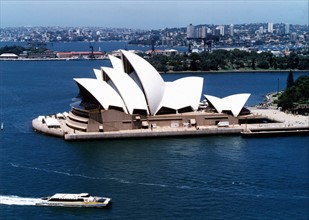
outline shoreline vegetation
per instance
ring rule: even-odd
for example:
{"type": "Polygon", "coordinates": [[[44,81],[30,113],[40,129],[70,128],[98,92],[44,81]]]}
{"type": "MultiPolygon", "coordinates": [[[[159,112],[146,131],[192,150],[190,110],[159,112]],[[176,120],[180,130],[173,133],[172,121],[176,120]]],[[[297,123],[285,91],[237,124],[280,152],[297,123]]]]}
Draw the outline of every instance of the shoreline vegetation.
{"type": "MultiPolygon", "coordinates": [[[[290,69],[282,70],[274,70],[256,69],[257,70],[240,69],[238,70],[232,69],[228,70],[218,70],[200,71],[202,70],[193,71],[189,70],[185,71],[176,71],[170,70],[166,72],[162,72],[160,71],[161,74],[171,74],[175,73],[180,74],[201,73],[257,73],[261,72],[278,73],[288,73],[291,71],[290,69]]],[[[300,72],[309,73],[309,70],[299,70],[295,69],[297,70],[292,70],[294,72],[300,72]]]]}
{"type": "Polygon", "coordinates": [[[300,54],[293,52],[288,52],[283,56],[276,56],[270,51],[265,52],[255,51],[247,51],[236,49],[230,51],[219,49],[221,50],[215,50],[211,52],[191,53],[178,54],[176,53],[168,56],[154,53],[144,56],[150,64],[151,63],[159,72],[178,71],[238,71],[242,70],[247,71],[256,71],[254,70],[263,71],[284,70],[288,71],[292,69],[295,70],[309,70],[309,54],[300,54]]]}
{"type": "MultiPolygon", "coordinates": [[[[257,73],[261,72],[278,73],[288,73],[291,69],[282,69],[278,70],[272,69],[254,69],[256,70],[248,69],[228,69],[224,70],[178,70],[180,71],[175,70],[161,71],[157,71],[161,74],[171,74],[175,73],[180,74],[201,73],[257,73]]],[[[56,58],[31,58],[13,59],[8,58],[6,59],[0,59],[0,61],[76,61],[97,60],[107,60],[107,58],[105,59],[100,58],[90,59],[76,59],[56,58]]],[[[297,69],[293,69],[291,70],[295,72],[302,72],[306,73],[309,72],[309,69],[301,70],[297,69]]]]}
{"type": "MultiPolygon", "coordinates": [[[[287,73],[292,70],[294,72],[302,72],[306,73],[309,72],[309,69],[300,70],[298,69],[254,69],[256,70],[248,69],[226,69],[224,70],[175,70],[161,71],[157,71],[161,74],[171,74],[175,73],[180,74],[201,73],[234,73],[232,72],[239,73],[256,73],[261,72],[278,73],[282,72],[283,73],[287,73]]],[[[25,58],[19,59],[11,58],[7,58],[5,59],[0,59],[0,61],[76,61],[97,60],[107,60],[108,58],[104,59],[100,58],[90,59],[76,59],[56,58],[25,58]]]]}
{"type": "Polygon", "coordinates": [[[294,114],[309,115],[309,76],[300,76],[294,81],[293,71],[290,70],[288,74],[287,80],[287,84],[285,90],[272,93],[266,95],[265,105],[277,108],[283,111],[288,112],[294,114]]]}
{"type": "MultiPolygon", "coordinates": [[[[158,72],[165,73],[171,73],[176,72],[180,73],[184,72],[229,72],[234,71],[241,72],[268,71],[287,71],[291,70],[295,71],[304,70],[309,70],[309,49],[301,53],[292,51],[285,51],[284,55],[278,56],[269,51],[243,50],[238,49],[228,50],[218,49],[218,50],[188,53],[181,53],[175,50],[167,54],[163,54],[155,50],[142,52],[138,52],[138,54],[146,59],[158,72]]],[[[107,53],[103,52],[96,56],[93,51],[74,57],[58,57],[57,53],[46,48],[32,46],[26,47],[16,46],[7,46],[0,48],[0,60],[13,60],[26,61],[34,60],[38,61],[43,60],[89,60],[108,59],[107,53]]]]}

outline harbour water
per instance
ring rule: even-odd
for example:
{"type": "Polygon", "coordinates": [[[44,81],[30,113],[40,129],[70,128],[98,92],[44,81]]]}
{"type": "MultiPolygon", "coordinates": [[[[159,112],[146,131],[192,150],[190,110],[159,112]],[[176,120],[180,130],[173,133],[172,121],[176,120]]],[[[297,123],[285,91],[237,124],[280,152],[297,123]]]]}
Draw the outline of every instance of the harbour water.
{"type": "MultiPolygon", "coordinates": [[[[31,127],[31,120],[40,115],[52,114],[70,110],[70,104],[79,91],[73,80],[76,77],[94,77],[92,69],[107,65],[109,61],[105,60],[87,61],[38,61],[24,62],[0,61],[0,87],[1,101],[0,122],[4,124],[0,136],[0,219],[243,219],[309,219],[309,136],[258,138],[245,139],[240,136],[228,136],[126,140],[84,141],[80,142],[66,142],[62,139],[35,133],[31,127]],[[68,193],[88,192],[94,195],[112,197],[113,204],[110,210],[42,207],[32,206],[37,198],[63,192],[68,193]]],[[[252,105],[263,101],[264,95],[277,90],[279,78],[279,89],[285,88],[287,73],[190,73],[186,75],[198,75],[204,77],[204,93],[223,97],[234,93],[247,92],[252,94],[247,105],[252,105]]],[[[165,81],[171,81],[183,76],[183,74],[163,74],[165,81]]],[[[299,75],[307,73],[294,73],[295,80],[299,75]]]]}

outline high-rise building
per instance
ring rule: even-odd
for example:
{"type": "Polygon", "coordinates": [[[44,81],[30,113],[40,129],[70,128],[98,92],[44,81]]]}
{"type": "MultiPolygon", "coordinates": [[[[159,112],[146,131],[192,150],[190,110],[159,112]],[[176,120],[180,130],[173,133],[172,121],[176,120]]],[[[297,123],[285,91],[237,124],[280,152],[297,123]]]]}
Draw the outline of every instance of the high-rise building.
{"type": "Polygon", "coordinates": [[[218,35],[216,36],[220,35],[220,30],[218,28],[214,28],[216,29],[213,29],[212,34],[214,35],[218,35]]]}
{"type": "Polygon", "coordinates": [[[219,34],[222,36],[224,36],[224,26],[222,25],[218,26],[217,25],[216,29],[219,30],[219,34]]]}
{"type": "Polygon", "coordinates": [[[206,29],[206,34],[212,34],[212,29],[208,27],[206,29]]]}
{"type": "Polygon", "coordinates": [[[285,34],[288,34],[289,32],[290,25],[287,23],[285,25],[285,34]]]}
{"type": "Polygon", "coordinates": [[[264,33],[264,30],[262,26],[259,28],[259,33],[262,34],[264,33]]]}
{"type": "Polygon", "coordinates": [[[294,41],[298,40],[297,39],[297,33],[296,32],[292,32],[290,36],[290,39],[294,41]]]}
{"type": "Polygon", "coordinates": [[[230,26],[230,36],[233,36],[234,34],[234,25],[232,23],[230,26]]]}
{"type": "Polygon", "coordinates": [[[187,26],[187,38],[194,38],[195,36],[195,26],[191,24],[187,26]]]}
{"type": "Polygon", "coordinates": [[[198,27],[194,30],[196,30],[196,35],[194,35],[198,38],[201,38],[202,36],[202,28],[200,27],[198,27]]]}
{"type": "Polygon", "coordinates": [[[207,32],[206,26],[202,26],[201,31],[201,36],[202,38],[206,38],[207,32]]]}
{"type": "Polygon", "coordinates": [[[273,33],[274,29],[273,31],[273,23],[268,23],[268,31],[269,33],[273,33]]]}

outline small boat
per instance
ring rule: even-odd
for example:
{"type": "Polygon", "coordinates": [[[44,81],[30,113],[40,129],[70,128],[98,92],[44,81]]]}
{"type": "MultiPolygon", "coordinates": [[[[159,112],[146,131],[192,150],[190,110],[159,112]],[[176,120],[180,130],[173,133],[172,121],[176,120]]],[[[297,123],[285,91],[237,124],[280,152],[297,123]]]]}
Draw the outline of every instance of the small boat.
{"type": "Polygon", "coordinates": [[[91,196],[87,193],[73,194],[68,194],[58,193],[52,196],[41,198],[41,201],[38,202],[34,205],[41,206],[46,206],[67,207],[78,207],[97,208],[103,208],[109,206],[111,203],[111,198],[101,197],[95,196],[91,196]]]}

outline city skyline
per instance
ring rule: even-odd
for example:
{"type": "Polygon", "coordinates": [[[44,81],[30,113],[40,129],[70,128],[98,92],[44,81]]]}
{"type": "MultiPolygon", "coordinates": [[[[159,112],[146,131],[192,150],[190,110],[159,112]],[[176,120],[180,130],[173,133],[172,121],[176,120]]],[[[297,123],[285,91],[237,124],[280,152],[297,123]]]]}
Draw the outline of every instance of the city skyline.
{"type": "Polygon", "coordinates": [[[8,27],[35,26],[94,26],[109,27],[113,28],[120,27],[143,29],[158,29],[176,27],[184,27],[191,23],[196,25],[208,23],[209,24],[226,24],[257,23],[262,22],[299,24],[304,25],[308,25],[308,1],[303,0],[285,1],[274,0],[272,1],[258,0],[260,1],[251,0],[211,1],[207,0],[201,1],[165,1],[161,0],[153,1],[143,1],[139,0],[131,1],[96,1],[92,0],[88,1],[71,0],[59,1],[15,1],[1,0],[0,4],[1,16],[0,24],[1,28],[8,27]]]}

